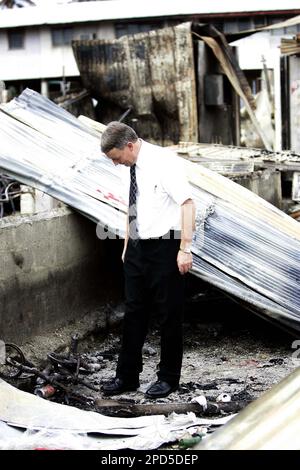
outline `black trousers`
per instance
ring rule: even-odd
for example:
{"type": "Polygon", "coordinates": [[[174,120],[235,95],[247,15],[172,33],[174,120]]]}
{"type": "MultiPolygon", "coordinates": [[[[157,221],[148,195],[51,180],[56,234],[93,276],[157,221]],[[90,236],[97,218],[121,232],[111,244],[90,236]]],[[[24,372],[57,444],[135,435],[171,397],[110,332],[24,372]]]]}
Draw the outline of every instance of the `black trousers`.
{"type": "Polygon", "coordinates": [[[150,312],[154,311],[159,320],[161,337],[161,351],[158,373],[158,379],[166,381],[171,385],[179,384],[183,350],[183,337],[182,333],[184,294],[184,277],[179,272],[177,264],[177,256],[181,239],[159,239],[139,240],[136,247],[129,239],[124,262],[125,286],[125,314],[123,326],[123,335],[122,346],[118,361],[116,375],[126,381],[136,382],[143,367],[142,350],[148,328],[150,312]]]}

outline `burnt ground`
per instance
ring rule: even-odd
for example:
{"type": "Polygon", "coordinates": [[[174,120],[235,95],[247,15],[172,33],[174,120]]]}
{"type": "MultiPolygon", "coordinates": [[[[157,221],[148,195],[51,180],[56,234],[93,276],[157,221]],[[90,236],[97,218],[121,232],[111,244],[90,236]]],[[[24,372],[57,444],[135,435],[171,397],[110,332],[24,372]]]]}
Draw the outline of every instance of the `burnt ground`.
{"type": "MultiPolygon", "coordinates": [[[[295,338],[267,321],[248,311],[219,292],[209,287],[196,285],[188,292],[184,328],[184,355],[180,388],[167,397],[155,400],[156,404],[190,403],[194,397],[204,395],[209,402],[214,402],[223,393],[229,394],[232,400],[246,403],[255,399],[294,370],[296,366],[292,356],[293,351],[292,344],[295,338]]],[[[83,360],[93,364],[95,372],[79,374],[95,391],[83,385],[71,385],[73,391],[81,396],[80,400],[70,398],[69,403],[84,409],[97,410],[95,399],[99,403],[103,399],[107,399],[100,390],[103,383],[114,377],[116,364],[121,342],[121,326],[120,319],[123,308],[121,303],[110,304],[108,311],[109,320],[104,327],[92,321],[88,334],[81,335],[81,323],[71,325],[44,337],[37,337],[25,346],[25,354],[30,353],[28,357],[38,356],[37,351],[40,351],[40,358],[47,357],[46,352],[56,351],[62,354],[68,351],[63,345],[68,344],[72,333],[78,332],[81,339],[77,348],[83,360]]],[[[153,400],[146,399],[144,392],[156,379],[156,367],[159,361],[159,332],[157,320],[153,318],[144,349],[144,369],[140,377],[141,386],[138,391],[110,397],[111,400],[132,404],[153,404],[153,400]]],[[[17,386],[28,391],[34,391],[35,381],[19,380],[17,386]]],[[[63,403],[65,397],[58,393],[49,399],[63,403]]],[[[93,312],[88,318],[97,318],[97,312],[93,312]]]]}
{"type": "MultiPolygon", "coordinates": [[[[219,302],[203,302],[200,311],[188,311],[184,325],[184,354],[180,389],[165,398],[156,400],[156,403],[190,402],[196,395],[205,395],[208,401],[215,401],[218,396],[223,393],[229,394],[233,400],[246,401],[255,399],[291,372],[295,367],[291,357],[293,350],[291,346],[294,338],[262,319],[230,302],[223,299],[219,302]]],[[[116,329],[103,338],[94,337],[94,341],[83,345],[87,359],[96,360],[102,366],[100,370],[89,377],[94,385],[99,386],[114,376],[116,363],[121,339],[120,329],[116,329]]],[[[153,403],[153,401],[145,398],[144,392],[151,383],[156,380],[156,367],[159,361],[159,329],[153,324],[144,347],[144,369],[140,377],[141,388],[136,392],[127,393],[112,398],[116,400],[125,399],[137,403],[153,403]]],[[[89,391],[91,397],[105,398],[102,393],[89,391]]]]}
{"type": "MultiPolygon", "coordinates": [[[[194,412],[197,416],[215,418],[237,412],[280,381],[296,368],[297,364],[293,359],[294,350],[292,344],[295,338],[274,325],[246,310],[221,293],[207,286],[202,286],[200,291],[191,289],[187,298],[184,331],[184,353],[181,382],[178,390],[167,397],[155,400],[146,399],[144,393],[152,382],[156,381],[156,367],[159,361],[159,332],[157,320],[153,318],[144,349],[144,369],[140,377],[141,387],[135,392],[126,393],[108,398],[101,391],[101,384],[114,377],[116,364],[121,342],[121,319],[124,308],[121,302],[112,303],[97,312],[92,312],[78,322],[40,337],[36,337],[21,347],[27,358],[35,363],[40,371],[44,369],[48,352],[55,351],[59,357],[68,357],[71,336],[75,333],[79,334],[78,350],[81,360],[86,362],[94,372],[89,371],[83,367],[79,369],[79,378],[85,380],[89,387],[79,384],[67,383],[71,393],[66,394],[56,387],[56,393],[47,399],[112,416],[127,417],[148,414],[161,414],[194,412]],[[205,413],[192,399],[204,395],[210,406],[205,413]],[[231,399],[230,403],[218,403],[218,397],[222,394],[228,394],[231,399]]],[[[36,376],[23,374],[20,379],[9,381],[14,385],[26,391],[33,393],[37,386],[36,376]]],[[[205,429],[201,426],[193,437],[200,440],[199,433],[213,432],[217,428],[212,424],[205,429]]],[[[181,449],[181,441],[163,445],[159,449],[181,449]]],[[[190,442],[190,434],[186,433],[184,437],[190,442]]]]}

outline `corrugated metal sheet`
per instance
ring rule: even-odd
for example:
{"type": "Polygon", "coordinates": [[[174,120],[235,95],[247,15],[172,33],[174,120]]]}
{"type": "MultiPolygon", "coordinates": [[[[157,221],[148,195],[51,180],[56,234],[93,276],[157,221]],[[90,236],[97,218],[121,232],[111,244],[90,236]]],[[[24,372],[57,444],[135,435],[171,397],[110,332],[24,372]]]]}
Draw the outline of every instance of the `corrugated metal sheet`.
{"type": "MultiPolygon", "coordinates": [[[[192,273],[244,302],[248,307],[290,329],[300,331],[300,224],[253,193],[224,177],[197,164],[184,160],[187,174],[192,187],[192,192],[197,208],[197,226],[192,247],[194,255],[192,273]]],[[[17,99],[1,108],[6,112],[0,112],[0,168],[23,183],[31,185],[65,202],[112,231],[124,234],[127,208],[127,199],[122,189],[122,175],[118,168],[100,153],[99,134],[96,122],[91,126],[82,122],[37,93],[27,90],[17,99]]],[[[124,168],[128,179],[128,168],[124,168]]]]}
{"type": "Polygon", "coordinates": [[[222,174],[227,174],[248,173],[259,169],[268,168],[279,169],[287,171],[300,171],[300,154],[289,151],[274,152],[255,148],[240,147],[234,146],[226,146],[218,144],[195,143],[182,142],[171,147],[179,155],[193,162],[198,163],[222,174]]]}
{"type": "Polygon", "coordinates": [[[131,108],[130,119],[134,121],[134,126],[138,133],[146,139],[165,145],[176,143],[180,140],[198,141],[197,105],[192,40],[190,23],[186,23],[179,26],[123,37],[118,40],[110,41],[90,40],[73,42],[73,49],[83,82],[92,95],[101,99],[101,122],[108,122],[119,118],[125,110],[131,108]]]}
{"type": "MultiPolygon", "coordinates": [[[[258,134],[267,149],[272,149],[272,144],[260,125],[255,113],[256,104],[245,76],[223,34],[211,25],[203,25],[184,23],[175,27],[122,37],[118,40],[104,41],[94,40],[73,42],[73,48],[78,67],[85,86],[96,97],[100,100],[99,119],[106,123],[120,118],[126,110],[130,112],[127,122],[141,135],[147,140],[164,145],[176,143],[180,140],[189,141],[198,141],[198,128],[201,136],[202,122],[205,118],[197,108],[196,83],[196,71],[194,61],[193,39],[198,38],[210,47],[236,93],[241,97],[258,134]]],[[[198,65],[204,69],[210,66],[206,63],[198,65]]],[[[218,109],[213,110],[218,115],[218,109]]],[[[202,86],[199,81],[198,87],[202,86]]]]}

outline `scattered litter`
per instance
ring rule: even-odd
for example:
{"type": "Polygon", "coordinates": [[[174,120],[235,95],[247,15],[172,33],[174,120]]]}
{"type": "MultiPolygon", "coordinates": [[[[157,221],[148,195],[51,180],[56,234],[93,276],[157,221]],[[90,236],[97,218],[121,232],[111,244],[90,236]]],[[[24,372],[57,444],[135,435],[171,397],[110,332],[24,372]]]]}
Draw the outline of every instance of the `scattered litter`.
{"type": "Polygon", "coordinates": [[[7,439],[6,434],[0,434],[0,448],[5,449],[15,448],[22,449],[30,449],[40,447],[51,449],[73,448],[80,449],[84,448],[95,449],[154,449],[165,443],[173,442],[179,439],[192,427],[204,425],[220,426],[229,421],[234,415],[216,419],[209,419],[197,418],[194,413],[178,414],[172,413],[167,417],[160,415],[146,416],[135,418],[112,418],[93,412],[80,410],[73,407],[50,402],[34,395],[18,390],[0,379],[0,423],[5,422],[4,426],[8,425],[27,430],[17,439],[7,439]],[[96,437],[88,436],[92,432],[96,437]],[[108,438],[112,435],[113,439],[108,438]]]}
{"type": "Polygon", "coordinates": [[[207,409],[207,400],[205,396],[203,395],[195,397],[192,400],[192,402],[196,402],[197,403],[202,407],[204,411],[207,409]]]}
{"type": "Polygon", "coordinates": [[[226,393],[223,393],[219,395],[218,396],[216,399],[217,402],[220,402],[227,403],[231,401],[231,397],[230,395],[226,393]]]}

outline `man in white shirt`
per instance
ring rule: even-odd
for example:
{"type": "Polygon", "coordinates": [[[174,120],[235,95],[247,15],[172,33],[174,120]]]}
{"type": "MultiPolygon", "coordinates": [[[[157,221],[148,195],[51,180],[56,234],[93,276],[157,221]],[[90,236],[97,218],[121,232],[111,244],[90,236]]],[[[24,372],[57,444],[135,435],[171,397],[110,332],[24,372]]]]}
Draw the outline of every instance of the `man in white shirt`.
{"type": "Polygon", "coordinates": [[[140,139],[132,128],[120,122],[112,122],[107,127],[101,138],[101,151],[117,165],[121,164],[130,167],[131,180],[129,194],[129,205],[127,229],[122,257],[124,263],[125,285],[125,311],[122,346],[117,365],[116,377],[102,388],[105,395],[115,395],[127,391],[136,390],[139,386],[139,375],[142,370],[142,348],[147,334],[150,306],[155,310],[160,322],[161,334],[161,351],[159,367],[157,372],[158,380],[146,391],[146,396],[153,399],[167,396],[178,388],[182,361],[183,347],[182,329],[184,296],[184,275],[192,266],[191,245],[195,219],[195,206],[191,196],[191,188],[186,178],[182,160],[169,150],[146,142],[140,139]]]}

